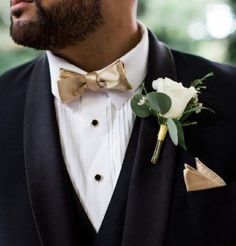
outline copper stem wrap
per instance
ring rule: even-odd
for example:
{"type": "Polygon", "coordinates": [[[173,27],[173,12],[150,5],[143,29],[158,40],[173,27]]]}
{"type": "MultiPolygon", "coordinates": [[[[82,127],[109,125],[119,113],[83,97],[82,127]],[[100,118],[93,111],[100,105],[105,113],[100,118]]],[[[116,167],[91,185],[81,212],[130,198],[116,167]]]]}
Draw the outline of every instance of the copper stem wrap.
{"type": "Polygon", "coordinates": [[[159,131],[157,141],[153,155],[151,161],[151,163],[155,165],[158,161],[160,156],[161,150],[166,136],[168,129],[167,125],[161,125],[159,131]]]}

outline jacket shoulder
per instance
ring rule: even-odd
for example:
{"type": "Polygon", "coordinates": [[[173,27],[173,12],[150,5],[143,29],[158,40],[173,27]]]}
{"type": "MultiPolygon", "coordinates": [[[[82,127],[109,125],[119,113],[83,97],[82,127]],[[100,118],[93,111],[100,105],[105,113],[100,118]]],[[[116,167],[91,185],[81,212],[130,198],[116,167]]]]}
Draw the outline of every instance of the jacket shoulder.
{"type": "Polygon", "coordinates": [[[172,50],[172,52],[175,62],[177,73],[178,79],[186,81],[190,81],[190,82],[194,80],[202,77],[211,72],[215,73],[213,78],[211,79],[215,81],[214,83],[216,83],[220,82],[222,87],[224,82],[234,87],[236,87],[236,67],[232,65],[221,64],[216,62],[214,62],[198,56],[177,51],[176,50],[172,50]]]}
{"type": "Polygon", "coordinates": [[[26,63],[7,71],[0,76],[0,95],[3,96],[7,94],[11,91],[15,91],[18,88],[26,88],[30,77],[37,59],[35,59],[31,61],[26,63]]]}
{"type": "MultiPolygon", "coordinates": [[[[192,81],[199,79],[212,72],[215,75],[205,80],[204,85],[206,86],[206,90],[203,90],[200,96],[204,98],[205,104],[211,108],[215,109],[219,109],[222,115],[226,116],[231,107],[236,107],[235,90],[236,92],[236,67],[230,65],[226,65],[210,61],[201,57],[188,54],[177,51],[172,52],[174,58],[178,80],[187,86],[190,86],[192,81]]],[[[234,121],[236,122],[236,117],[234,121]]]]}
{"type": "Polygon", "coordinates": [[[38,58],[33,60],[32,60],[28,62],[13,68],[7,71],[0,75],[0,80],[1,82],[6,80],[7,79],[15,79],[23,76],[23,77],[28,74],[33,67],[38,58]]]}

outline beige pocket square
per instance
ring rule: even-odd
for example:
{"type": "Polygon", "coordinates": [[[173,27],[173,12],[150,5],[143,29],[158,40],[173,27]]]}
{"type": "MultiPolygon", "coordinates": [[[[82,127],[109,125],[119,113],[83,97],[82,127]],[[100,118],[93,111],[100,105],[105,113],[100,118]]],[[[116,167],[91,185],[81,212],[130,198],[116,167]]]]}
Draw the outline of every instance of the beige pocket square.
{"type": "Polygon", "coordinates": [[[226,184],[224,180],[214,172],[206,166],[198,159],[196,157],[196,169],[187,164],[185,164],[184,175],[184,179],[187,191],[194,191],[207,189],[225,186],[226,184]]]}

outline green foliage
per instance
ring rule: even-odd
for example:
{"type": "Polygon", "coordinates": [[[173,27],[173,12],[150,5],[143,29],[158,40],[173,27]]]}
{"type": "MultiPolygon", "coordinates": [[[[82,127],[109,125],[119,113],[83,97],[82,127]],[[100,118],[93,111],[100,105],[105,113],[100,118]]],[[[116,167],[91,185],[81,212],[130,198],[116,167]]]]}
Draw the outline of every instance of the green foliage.
{"type": "MultiPolygon", "coordinates": [[[[231,63],[236,64],[236,32],[235,32],[230,36],[228,49],[227,56],[228,59],[231,63]]],[[[236,14],[236,0],[229,0],[230,4],[234,11],[235,16],[236,14]]]]}
{"type": "Polygon", "coordinates": [[[178,145],[178,131],[177,126],[174,120],[170,118],[167,120],[167,124],[170,137],[172,141],[175,145],[178,145]]]}
{"type": "Polygon", "coordinates": [[[184,150],[188,150],[187,149],[185,141],[184,133],[183,128],[180,122],[179,121],[175,121],[176,127],[177,127],[178,137],[178,143],[184,150]]]}
{"type": "Polygon", "coordinates": [[[131,102],[131,106],[132,110],[136,113],[136,115],[142,118],[148,117],[152,113],[148,106],[144,103],[143,105],[140,105],[140,101],[145,100],[145,97],[143,95],[137,94],[133,97],[133,98],[131,102]]]}
{"type": "Polygon", "coordinates": [[[163,93],[155,92],[151,92],[147,94],[146,95],[146,96],[139,94],[134,95],[134,96],[131,101],[131,107],[135,114],[142,118],[144,118],[152,114],[159,118],[159,115],[163,115],[167,113],[170,110],[171,106],[171,101],[170,97],[163,93]]]}
{"type": "Polygon", "coordinates": [[[150,92],[152,93],[148,93],[146,97],[148,102],[148,104],[153,110],[159,114],[163,115],[167,113],[170,110],[171,106],[171,101],[170,97],[165,94],[157,92],[150,92]]]}
{"type": "Polygon", "coordinates": [[[0,73],[7,70],[7,69],[12,68],[20,64],[22,64],[36,57],[41,53],[39,52],[31,49],[21,48],[20,49],[16,49],[10,50],[12,51],[0,49],[0,73]]]}
{"type": "MultiPolygon", "coordinates": [[[[195,33],[199,32],[199,28],[198,24],[206,23],[206,11],[210,6],[210,4],[227,4],[232,7],[236,14],[236,0],[182,0],[174,1],[176,0],[140,0],[140,9],[139,14],[140,18],[157,36],[160,40],[166,43],[172,48],[189,53],[193,53],[218,62],[229,63],[236,64],[236,35],[235,33],[226,38],[220,39],[215,39],[206,33],[204,38],[194,39],[190,36],[190,28],[192,29],[191,33],[195,33]],[[191,24],[196,24],[196,26],[191,26],[191,24]]],[[[224,16],[219,17],[224,19],[224,16]]],[[[206,30],[202,31],[206,32],[206,30]]]]}

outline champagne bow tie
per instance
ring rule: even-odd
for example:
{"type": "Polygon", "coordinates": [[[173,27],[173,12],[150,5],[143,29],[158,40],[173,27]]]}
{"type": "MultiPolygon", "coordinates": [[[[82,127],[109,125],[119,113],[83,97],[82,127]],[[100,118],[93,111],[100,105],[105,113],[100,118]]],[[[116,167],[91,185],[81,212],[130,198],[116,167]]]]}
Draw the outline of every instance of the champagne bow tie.
{"type": "Polygon", "coordinates": [[[112,64],[100,72],[99,73],[95,72],[91,72],[84,75],[71,71],[63,69],[60,69],[60,79],[58,82],[58,86],[60,97],[63,103],[68,103],[81,96],[82,96],[85,90],[88,89],[95,91],[102,88],[107,89],[113,89],[117,90],[124,91],[132,89],[132,88],[126,77],[124,66],[122,62],[119,60],[112,64]]]}

